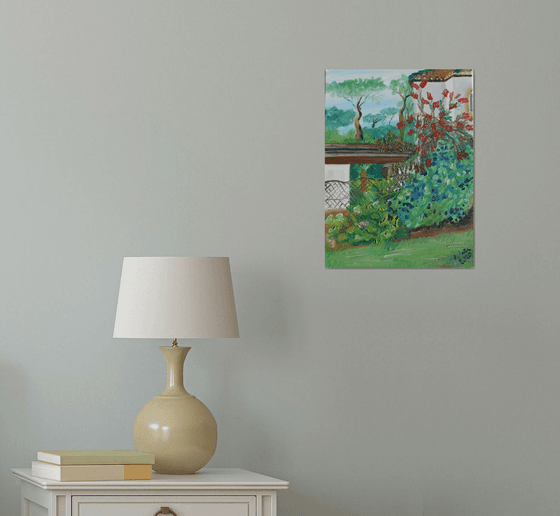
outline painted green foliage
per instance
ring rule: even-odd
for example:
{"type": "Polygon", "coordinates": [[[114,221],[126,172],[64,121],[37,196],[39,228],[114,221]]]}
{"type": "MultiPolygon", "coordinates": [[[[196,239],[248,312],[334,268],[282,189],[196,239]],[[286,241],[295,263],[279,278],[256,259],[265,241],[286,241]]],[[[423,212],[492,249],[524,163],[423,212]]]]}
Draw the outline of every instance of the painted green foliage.
{"type": "Polygon", "coordinates": [[[351,164],[349,174],[351,181],[360,178],[363,170],[367,171],[366,172],[366,177],[370,179],[383,179],[382,171],[383,165],[381,164],[365,164],[367,165],[359,164],[351,164]]]}
{"type": "Polygon", "coordinates": [[[402,186],[398,187],[395,179],[380,179],[372,182],[371,189],[361,195],[356,202],[348,206],[348,215],[339,214],[339,219],[346,219],[345,225],[332,218],[326,218],[326,223],[329,228],[329,234],[339,244],[357,245],[361,243],[376,243],[404,236],[403,232],[397,233],[399,227],[409,230],[425,227],[435,226],[444,222],[458,223],[465,218],[473,204],[473,149],[469,145],[462,150],[467,156],[461,160],[457,160],[454,147],[450,143],[441,141],[435,152],[430,153],[428,159],[430,166],[424,171],[409,178],[402,186]],[[389,225],[395,231],[386,232],[389,225]],[[384,238],[378,238],[377,234],[382,234],[384,238]]]}
{"type": "Polygon", "coordinates": [[[398,216],[407,229],[436,225],[445,221],[458,222],[464,219],[473,203],[473,150],[471,145],[465,146],[463,150],[466,154],[465,158],[457,160],[455,150],[449,142],[440,142],[435,152],[429,154],[428,160],[431,165],[423,172],[412,176],[395,194],[388,204],[390,212],[398,216]]]}
{"type": "Polygon", "coordinates": [[[350,207],[347,217],[341,214],[329,215],[326,220],[329,236],[335,238],[338,244],[344,243],[352,246],[368,244],[377,244],[393,240],[405,234],[398,229],[402,227],[398,217],[390,214],[387,204],[387,199],[391,197],[395,184],[395,180],[381,180],[374,183],[373,188],[365,192],[362,197],[350,207]]]}
{"type": "Polygon", "coordinates": [[[379,100],[377,94],[386,88],[382,79],[378,77],[366,79],[361,78],[345,80],[339,83],[335,81],[326,84],[326,92],[330,93],[336,97],[342,98],[354,105],[357,113],[353,121],[356,132],[355,140],[364,140],[363,130],[360,121],[363,115],[362,108],[365,103],[379,100]]]}
{"type": "Polygon", "coordinates": [[[330,108],[325,110],[325,126],[335,128],[347,126],[352,124],[355,115],[352,110],[342,110],[336,107],[335,105],[330,108]]]}

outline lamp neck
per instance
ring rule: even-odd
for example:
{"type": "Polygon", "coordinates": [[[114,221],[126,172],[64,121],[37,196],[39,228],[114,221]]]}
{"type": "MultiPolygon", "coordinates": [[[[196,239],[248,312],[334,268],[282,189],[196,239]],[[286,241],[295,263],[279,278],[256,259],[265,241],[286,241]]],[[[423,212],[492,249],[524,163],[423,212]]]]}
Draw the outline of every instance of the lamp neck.
{"type": "Polygon", "coordinates": [[[187,355],[191,348],[190,347],[170,346],[163,347],[159,347],[164,356],[167,366],[167,386],[162,395],[178,395],[186,393],[183,382],[183,376],[184,362],[187,355]]]}

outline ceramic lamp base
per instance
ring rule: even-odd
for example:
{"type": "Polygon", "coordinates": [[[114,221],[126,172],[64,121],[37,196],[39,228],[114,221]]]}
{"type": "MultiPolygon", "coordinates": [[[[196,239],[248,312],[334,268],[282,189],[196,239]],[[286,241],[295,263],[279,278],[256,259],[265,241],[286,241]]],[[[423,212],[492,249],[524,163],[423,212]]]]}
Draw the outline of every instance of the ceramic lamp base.
{"type": "Polygon", "coordinates": [[[163,393],[153,398],[141,409],[134,423],[134,445],[137,450],[153,453],[155,457],[154,472],[164,474],[191,474],[205,466],[214,454],[217,443],[217,427],[215,419],[208,408],[199,400],[184,389],[183,382],[183,366],[187,353],[191,348],[174,346],[172,347],[160,347],[167,363],[167,387],[163,393]]]}

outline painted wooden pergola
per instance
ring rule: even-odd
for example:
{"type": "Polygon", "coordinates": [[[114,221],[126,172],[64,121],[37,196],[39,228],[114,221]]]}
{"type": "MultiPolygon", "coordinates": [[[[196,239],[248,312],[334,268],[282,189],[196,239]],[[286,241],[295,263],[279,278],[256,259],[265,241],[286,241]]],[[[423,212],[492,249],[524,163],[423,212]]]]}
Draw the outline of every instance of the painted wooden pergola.
{"type": "Polygon", "coordinates": [[[329,165],[344,164],[384,164],[404,162],[409,158],[411,152],[395,153],[386,153],[375,149],[375,146],[364,144],[325,144],[325,164],[329,165]]]}

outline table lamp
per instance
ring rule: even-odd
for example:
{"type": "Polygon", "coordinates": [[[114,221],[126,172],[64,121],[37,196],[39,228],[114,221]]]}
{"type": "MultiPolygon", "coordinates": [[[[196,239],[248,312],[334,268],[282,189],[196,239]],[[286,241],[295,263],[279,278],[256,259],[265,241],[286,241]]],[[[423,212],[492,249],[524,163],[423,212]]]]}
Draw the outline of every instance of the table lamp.
{"type": "Polygon", "coordinates": [[[191,474],[202,468],[213,457],[217,442],[217,424],[209,409],[200,401],[185,390],[183,383],[183,367],[186,356],[191,348],[178,346],[177,338],[239,338],[229,261],[228,257],[124,257],[114,328],[114,338],[132,338],[173,339],[172,345],[160,347],[167,365],[167,388],[146,404],[135,419],[133,432],[135,449],[155,454],[154,472],[166,474],[191,474]]]}

